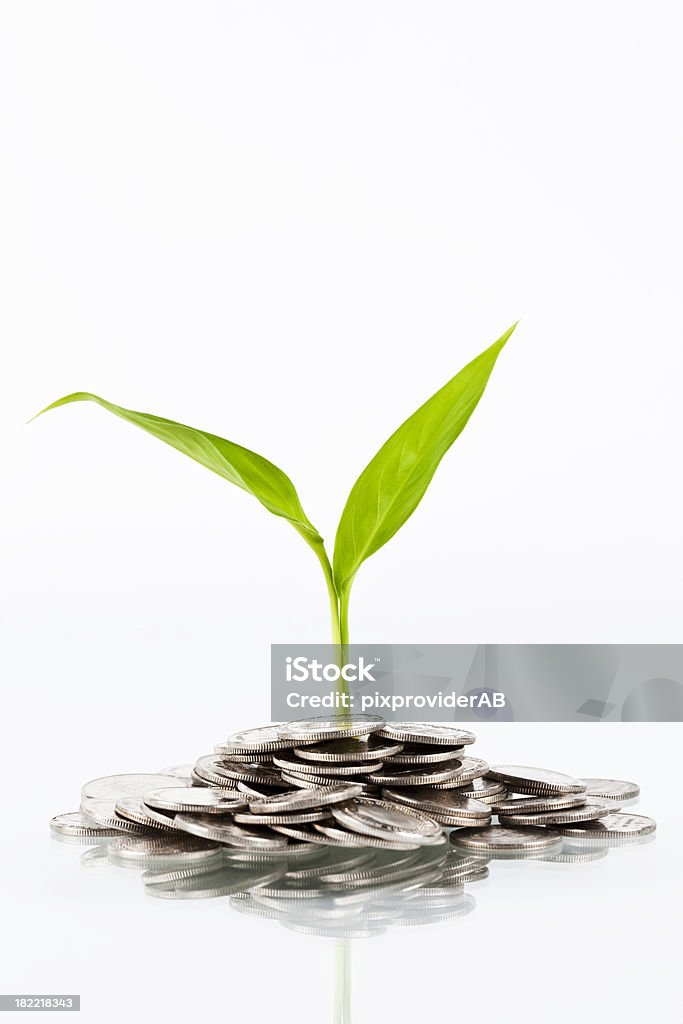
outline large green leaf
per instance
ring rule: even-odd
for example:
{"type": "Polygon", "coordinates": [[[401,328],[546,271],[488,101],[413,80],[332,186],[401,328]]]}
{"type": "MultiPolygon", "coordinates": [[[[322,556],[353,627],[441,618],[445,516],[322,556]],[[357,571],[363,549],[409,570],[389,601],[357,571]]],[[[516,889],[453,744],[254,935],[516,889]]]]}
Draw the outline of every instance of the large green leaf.
{"type": "Polygon", "coordinates": [[[336,537],[334,555],[334,579],[338,593],[348,588],[361,564],[390,540],[416,509],[442,458],[464,428],[482,395],[498,355],[515,328],[516,323],[492,345],[466,366],[407,419],[384,444],[358,478],[351,491],[342,514],[336,537]]]}
{"type": "Polygon", "coordinates": [[[78,401],[93,401],[114,414],[146,431],[252,495],[273,514],[287,519],[311,546],[322,544],[322,538],[305,514],[293,483],[285,473],[264,457],[219,436],[167,419],[126,409],[90,393],[78,392],[64,397],[47,406],[39,415],[56,407],[78,401]]]}

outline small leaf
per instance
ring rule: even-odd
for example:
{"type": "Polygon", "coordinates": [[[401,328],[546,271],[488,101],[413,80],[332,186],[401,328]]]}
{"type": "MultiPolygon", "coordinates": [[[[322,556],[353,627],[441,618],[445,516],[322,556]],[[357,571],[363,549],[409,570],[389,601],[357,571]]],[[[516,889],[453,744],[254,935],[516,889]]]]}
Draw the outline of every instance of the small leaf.
{"type": "Polygon", "coordinates": [[[78,401],[93,401],[114,414],[146,431],[252,495],[273,514],[287,519],[311,546],[322,543],[322,538],[306,516],[293,483],[285,473],[264,457],[219,436],[160,417],[125,409],[91,393],[77,392],[55,401],[38,415],[56,407],[78,401]]]}
{"type": "Polygon", "coordinates": [[[336,536],[334,556],[334,578],[338,593],[348,588],[361,564],[390,540],[416,509],[443,456],[463,430],[482,395],[498,355],[515,328],[516,323],[492,345],[466,366],[404,422],[386,442],[363,471],[352,488],[341,517],[336,536]]]}

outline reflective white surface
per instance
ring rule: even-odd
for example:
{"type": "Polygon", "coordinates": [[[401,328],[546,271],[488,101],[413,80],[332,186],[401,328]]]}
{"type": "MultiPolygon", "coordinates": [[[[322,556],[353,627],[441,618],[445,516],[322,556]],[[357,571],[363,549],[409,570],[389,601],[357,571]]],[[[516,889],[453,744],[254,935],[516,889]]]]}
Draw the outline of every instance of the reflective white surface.
{"type": "MultiPolygon", "coordinates": [[[[467,916],[442,924],[388,928],[381,936],[351,940],[351,998],[354,1022],[369,1022],[383,1014],[400,1022],[416,1020],[429,1008],[495,1021],[503,1010],[509,1020],[541,1021],[575,1021],[577,999],[587,1020],[598,1020],[610,1011],[631,1022],[656,1011],[664,1021],[677,989],[677,945],[675,923],[683,909],[680,864],[682,835],[678,771],[679,725],[481,725],[476,749],[493,760],[518,760],[586,775],[622,777],[641,782],[641,800],[630,807],[658,819],[657,839],[638,847],[612,849],[604,859],[586,864],[491,861],[489,879],[465,887],[477,905],[467,916]]],[[[21,784],[5,786],[2,855],[3,915],[3,988],[9,991],[82,993],[82,1019],[95,1022],[119,1020],[125,1001],[135,1000],[134,1014],[182,1022],[190,1012],[228,1019],[239,1012],[256,1021],[310,1022],[333,1019],[335,957],[340,956],[333,939],[291,932],[275,921],[247,918],[232,910],[227,899],[167,903],[145,895],[138,870],[80,861],[84,848],[58,843],[47,831],[50,814],[77,805],[78,794],[67,785],[68,770],[19,749],[21,784]]],[[[118,769],[150,767],[129,762],[131,753],[120,747],[118,769]]],[[[81,765],[83,781],[102,767],[81,765]]],[[[67,760],[77,763],[76,741],[67,760]]]]}

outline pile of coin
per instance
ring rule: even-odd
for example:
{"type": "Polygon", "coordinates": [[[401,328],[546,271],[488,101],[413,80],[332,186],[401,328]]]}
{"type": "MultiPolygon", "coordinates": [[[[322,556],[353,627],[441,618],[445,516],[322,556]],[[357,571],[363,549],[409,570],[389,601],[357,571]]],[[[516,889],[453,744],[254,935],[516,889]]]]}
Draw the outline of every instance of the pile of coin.
{"type": "Polygon", "coordinates": [[[83,787],[80,811],[53,819],[50,826],[62,836],[119,838],[139,836],[158,840],[160,857],[172,849],[198,859],[225,848],[251,854],[268,852],[294,858],[318,846],[405,852],[443,847],[449,840],[457,851],[501,857],[532,856],[560,852],[564,838],[629,842],[655,832],[655,821],[644,816],[614,811],[618,802],[635,798],[639,787],[618,780],[576,779],[556,772],[515,765],[492,765],[467,753],[476,737],[454,724],[388,723],[375,716],[357,716],[347,719],[316,719],[238,731],[194,764],[151,775],[122,775],[93,780],[83,787]]]}

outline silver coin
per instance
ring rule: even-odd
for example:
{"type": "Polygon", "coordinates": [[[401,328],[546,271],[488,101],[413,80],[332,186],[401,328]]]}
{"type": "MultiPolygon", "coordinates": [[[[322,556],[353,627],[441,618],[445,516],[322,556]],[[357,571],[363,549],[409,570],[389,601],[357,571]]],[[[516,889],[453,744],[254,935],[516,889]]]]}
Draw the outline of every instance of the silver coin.
{"type": "Polygon", "coordinates": [[[637,784],[625,781],[609,779],[584,778],[580,780],[587,787],[586,791],[588,796],[611,801],[622,801],[634,799],[639,796],[640,788],[637,784]]]}
{"type": "Polygon", "coordinates": [[[471,744],[476,740],[475,735],[471,732],[449,723],[394,723],[386,724],[378,734],[383,738],[405,743],[430,744],[454,747],[471,744]]]}
{"type": "Polygon", "coordinates": [[[492,811],[497,814],[512,815],[516,814],[549,812],[579,807],[586,803],[586,794],[581,793],[575,794],[570,793],[557,796],[544,796],[509,798],[497,800],[491,804],[492,811]]]}
{"type": "Polygon", "coordinates": [[[195,771],[210,782],[215,778],[219,780],[219,784],[225,786],[227,780],[231,780],[234,788],[234,782],[239,780],[251,784],[275,786],[282,786],[279,770],[271,766],[260,764],[250,764],[231,762],[218,755],[205,755],[197,760],[195,767],[195,771]]]}
{"type": "Polygon", "coordinates": [[[237,790],[245,795],[248,802],[254,799],[258,800],[267,797],[275,795],[280,795],[282,791],[282,786],[275,787],[267,786],[257,786],[240,781],[236,781],[236,786],[237,790]]]}
{"type": "Polygon", "coordinates": [[[222,785],[231,786],[232,780],[217,779],[217,781],[213,782],[199,775],[193,767],[191,775],[191,785],[194,787],[207,787],[213,785],[222,785]]]}
{"type": "Polygon", "coordinates": [[[145,814],[159,825],[177,832],[182,830],[175,824],[175,815],[171,812],[162,811],[148,806],[143,801],[145,814]]]}
{"type": "Polygon", "coordinates": [[[310,789],[331,788],[342,782],[359,787],[359,795],[368,796],[380,796],[380,787],[355,778],[337,779],[333,777],[307,775],[283,772],[283,780],[299,789],[310,789]]]}
{"type": "Polygon", "coordinates": [[[296,747],[293,752],[297,757],[307,761],[322,763],[344,764],[381,762],[386,758],[399,753],[402,749],[402,744],[383,740],[374,733],[364,737],[351,737],[319,743],[303,747],[296,747]]]}
{"type": "Polygon", "coordinates": [[[236,790],[232,791],[224,789],[204,788],[167,788],[153,790],[145,794],[144,803],[149,807],[164,811],[192,813],[209,813],[224,814],[242,810],[247,807],[248,802],[245,795],[236,790]]]}
{"type": "Polygon", "coordinates": [[[282,726],[278,724],[273,724],[266,726],[244,730],[234,733],[223,743],[217,744],[216,749],[217,753],[228,755],[232,753],[260,753],[291,748],[292,743],[281,735],[282,726]]]}
{"type": "Polygon", "coordinates": [[[150,829],[142,825],[120,817],[116,812],[116,801],[112,799],[96,798],[84,798],[81,805],[81,811],[86,818],[106,828],[116,829],[120,833],[130,833],[138,835],[145,835],[149,833],[150,829]]]}
{"type": "Polygon", "coordinates": [[[254,800],[249,805],[250,812],[256,815],[279,813],[296,812],[311,808],[327,806],[348,800],[360,795],[360,787],[354,784],[338,783],[331,787],[292,792],[265,798],[259,801],[254,800]]]}
{"type": "Polygon", "coordinates": [[[332,815],[344,828],[366,835],[403,842],[416,843],[420,845],[431,845],[442,841],[443,832],[440,826],[432,819],[411,808],[402,808],[389,801],[359,797],[341,806],[331,807],[332,815]]]}
{"type": "Polygon", "coordinates": [[[256,815],[249,812],[242,812],[234,814],[235,823],[255,826],[260,825],[270,826],[278,824],[290,825],[303,824],[324,820],[330,818],[330,812],[323,809],[313,809],[290,813],[262,815],[256,815]]]}
{"type": "Polygon", "coordinates": [[[156,865],[187,864],[200,861],[205,863],[214,858],[220,857],[220,848],[217,843],[204,842],[189,836],[176,835],[130,836],[110,840],[107,847],[107,855],[111,862],[126,866],[141,867],[156,865]]]}
{"type": "Polygon", "coordinates": [[[342,846],[376,847],[380,849],[395,850],[409,850],[417,848],[419,843],[413,839],[409,842],[396,839],[388,839],[360,833],[347,831],[341,828],[323,823],[315,823],[312,828],[342,846]]]}
{"type": "Polygon", "coordinates": [[[200,815],[178,814],[175,819],[176,823],[185,831],[205,839],[237,847],[251,849],[284,849],[287,845],[286,841],[267,829],[250,829],[236,824],[230,819],[223,819],[213,815],[200,815]]]}
{"type": "Polygon", "coordinates": [[[647,836],[655,832],[656,828],[656,823],[654,819],[645,816],[623,812],[608,812],[600,819],[593,821],[587,821],[581,824],[557,826],[562,835],[579,838],[588,837],[592,838],[603,837],[627,838],[647,836]]]}
{"type": "Polygon", "coordinates": [[[587,800],[582,806],[535,813],[523,812],[515,812],[515,814],[499,814],[499,820],[501,824],[514,826],[535,825],[549,825],[554,826],[593,821],[603,817],[610,812],[610,805],[603,801],[587,800]]]}
{"type": "Polygon", "coordinates": [[[533,794],[549,794],[586,793],[586,787],[584,783],[579,780],[558,772],[533,767],[514,765],[496,765],[489,768],[487,776],[504,783],[516,792],[533,794]]]}
{"type": "Polygon", "coordinates": [[[292,722],[288,723],[280,728],[280,735],[282,739],[295,741],[297,745],[303,742],[309,742],[314,743],[336,739],[365,736],[378,730],[385,724],[383,719],[378,716],[370,715],[354,715],[347,718],[338,717],[331,719],[323,717],[292,722]]]}
{"type": "Polygon", "coordinates": [[[473,850],[480,850],[485,852],[546,850],[562,844],[562,837],[559,832],[551,829],[535,827],[510,827],[499,825],[493,825],[485,828],[471,828],[457,829],[450,834],[450,841],[458,847],[473,850]]]}
{"type": "Polygon", "coordinates": [[[77,811],[58,815],[52,818],[49,823],[51,831],[61,836],[88,838],[95,839],[99,838],[114,837],[122,834],[122,829],[101,825],[84,815],[82,811],[77,811]]]}
{"type": "Polygon", "coordinates": [[[460,795],[486,803],[493,804],[498,800],[504,798],[508,791],[506,786],[495,780],[488,779],[484,777],[477,777],[459,789],[460,795]]]}
{"type": "Polygon", "coordinates": [[[234,763],[261,764],[272,764],[273,758],[273,752],[252,752],[244,753],[231,751],[228,753],[225,752],[225,744],[217,744],[214,749],[215,753],[221,755],[224,759],[229,760],[234,763]]]}
{"type": "Polygon", "coordinates": [[[311,823],[313,824],[289,825],[272,825],[273,830],[282,834],[291,840],[295,840],[302,843],[309,843],[323,845],[336,845],[332,839],[315,830],[314,826],[319,823],[311,823]]]}
{"type": "Polygon", "coordinates": [[[160,770],[159,774],[180,779],[191,780],[191,776],[193,765],[191,764],[180,764],[166,767],[160,770]]]}
{"type": "MultiPolygon", "coordinates": [[[[160,773],[153,774],[124,774],[104,777],[91,780],[82,787],[81,794],[83,798],[103,799],[114,801],[126,797],[141,797],[149,790],[163,786],[168,785],[168,776],[160,773]]],[[[183,785],[180,779],[176,785],[183,785]]]]}
{"type": "Polygon", "coordinates": [[[368,782],[382,786],[430,786],[455,779],[462,772],[462,763],[460,759],[442,764],[416,769],[410,766],[386,766],[368,776],[368,782]]]}
{"type": "Polygon", "coordinates": [[[127,797],[117,801],[115,805],[116,815],[152,830],[176,831],[176,827],[173,822],[168,816],[160,821],[157,817],[152,815],[141,799],[137,797],[127,797]]]}
{"type": "MultiPolygon", "coordinates": [[[[282,781],[296,788],[311,788],[315,789],[324,788],[329,788],[338,785],[341,780],[334,776],[329,776],[307,773],[298,773],[282,770],[282,781]]],[[[349,782],[356,781],[349,778],[349,782]]]]}
{"type": "Polygon", "coordinates": [[[442,824],[452,825],[474,824],[477,820],[485,824],[491,819],[491,809],[487,804],[461,795],[461,790],[434,790],[421,787],[386,788],[381,792],[386,799],[401,803],[424,812],[442,824]]]}
{"type": "Polygon", "coordinates": [[[341,764],[337,763],[329,764],[323,764],[302,760],[292,756],[283,755],[274,757],[274,764],[284,771],[296,773],[300,775],[344,776],[365,775],[380,770],[383,762],[378,762],[366,764],[341,764]]]}
{"type": "Polygon", "coordinates": [[[384,759],[386,764],[390,766],[395,764],[404,765],[427,765],[461,758],[465,751],[465,746],[451,747],[430,746],[421,744],[408,743],[403,746],[401,751],[384,759]]]}
{"type": "Polygon", "coordinates": [[[476,779],[482,777],[488,770],[488,764],[480,758],[464,757],[460,759],[460,767],[455,775],[451,778],[445,781],[433,783],[433,788],[438,789],[456,789],[460,790],[471,783],[476,779]]]}

